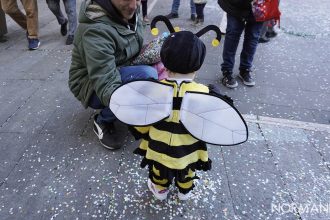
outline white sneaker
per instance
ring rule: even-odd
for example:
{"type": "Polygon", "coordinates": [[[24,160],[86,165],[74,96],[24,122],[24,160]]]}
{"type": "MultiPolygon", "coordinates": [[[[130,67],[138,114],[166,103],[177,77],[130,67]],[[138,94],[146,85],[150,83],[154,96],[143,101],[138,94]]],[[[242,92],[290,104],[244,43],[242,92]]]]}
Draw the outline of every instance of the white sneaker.
{"type": "Polygon", "coordinates": [[[186,194],[185,194],[178,192],[178,196],[179,200],[183,200],[181,201],[188,200],[191,196],[192,195],[191,191],[189,192],[186,194]]]}
{"type": "Polygon", "coordinates": [[[167,198],[167,195],[169,191],[168,189],[158,190],[157,190],[155,185],[149,178],[148,180],[148,187],[149,189],[154,195],[158,200],[163,200],[167,198]]]}

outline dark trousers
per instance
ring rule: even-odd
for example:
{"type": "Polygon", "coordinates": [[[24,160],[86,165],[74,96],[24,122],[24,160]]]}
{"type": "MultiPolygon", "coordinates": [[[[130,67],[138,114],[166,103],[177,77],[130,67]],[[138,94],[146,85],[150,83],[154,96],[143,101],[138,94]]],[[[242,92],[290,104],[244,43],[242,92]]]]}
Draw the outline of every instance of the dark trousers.
{"type": "MultiPolygon", "coordinates": [[[[119,71],[121,76],[122,83],[125,83],[133,80],[144,79],[158,79],[158,75],[156,69],[150,66],[144,65],[140,65],[136,66],[131,66],[121,67],[119,71]]],[[[97,123],[104,124],[111,123],[116,120],[116,118],[114,114],[113,114],[108,106],[104,106],[98,97],[95,92],[94,92],[89,101],[89,107],[93,108],[94,109],[101,109],[100,113],[98,115],[97,119],[97,123]]]]}
{"type": "Polygon", "coordinates": [[[0,36],[2,36],[6,34],[7,32],[7,28],[5,14],[1,8],[1,1],[0,4],[0,36]]]}
{"type": "Polygon", "coordinates": [[[142,8],[142,14],[144,18],[147,14],[147,7],[148,1],[146,0],[142,1],[141,0],[142,8]]]}
{"type": "Polygon", "coordinates": [[[204,4],[195,4],[196,8],[197,19],[204,19],[204,8],[206,4],[207,3],[202,3],[204,4]]]}
{"type": "Polygon", "coordinates": [[[227,71],[232,73],[235,62],[235,56],[243,30],[245,30],[244,36],[243,47],[240,56],[240,63],[239,70],[246,70],[250,71],[252,67],[253,58],[257,47],[261,29],[264,22],[246,21],[238,18],[227,14],[227,26],[224,45],[223,54],[223,63],[221,64],[221,68],[222,72],[227,71]]]}

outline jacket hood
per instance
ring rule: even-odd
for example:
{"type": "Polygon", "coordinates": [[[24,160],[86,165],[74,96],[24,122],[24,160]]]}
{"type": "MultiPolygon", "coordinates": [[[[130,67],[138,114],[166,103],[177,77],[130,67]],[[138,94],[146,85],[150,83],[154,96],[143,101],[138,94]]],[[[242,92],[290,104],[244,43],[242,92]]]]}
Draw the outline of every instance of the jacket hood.
{"type": "MultiPolygon", "coordinates": [[[[110,0],[87,0],[82,2],[80,11],[79,16],[79,22],[82,23],[89,23],[97,21],[102,22],[102,21],[107,23],[109,19],[118,24],[128,27],[128,25],[131,30],[134,30],[137,24],[137,13],[135,13],[133,17],[129,22],[130,23],[125,22],[124,20],[118,11],[113,5],[110,0]]],[[[137,12],[139,11],[138,9],[137,12]]]]}

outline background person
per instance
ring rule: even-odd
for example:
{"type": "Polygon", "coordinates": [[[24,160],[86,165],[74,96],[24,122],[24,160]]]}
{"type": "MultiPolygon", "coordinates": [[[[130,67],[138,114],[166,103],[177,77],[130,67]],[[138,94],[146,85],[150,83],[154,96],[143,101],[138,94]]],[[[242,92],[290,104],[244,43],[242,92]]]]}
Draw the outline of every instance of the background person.
{"type": "Polygon", "coordinates": [[[234,88],[238,86],[237,80],[233,77],[233,70],[235,62],[235,57],[240,38],[244,30],[244,36],[243,47],[240,55],[239,76],[242,80],[245,85],[250,86],[254,86],[255,82],[251,75],[251,71],[253,59],[255,54],[263,22],[256,22],[253,16],[252,11],[251,4],[251,0],[238,0],[234,1],[230,0],[217,0],[220,6],[227,14],[227,25],[225,38],[223,52],[223,62],[221,65],[221,69],[223,76],[222,82],[226,87],[230,88],[234,88]]]}
{"type": "Polygon", "coordinates": [[[28,48],[31,50],[35,50],[39,48],[40,44],[40,42],[38,38],[38,11],[37,0],[21,0],[21,2],[26,13],[26,15],[23,14],[18,7],[17,0],[0,0],[3,11],[7,14],[19,25],[25,30],[27,30],[27,34],[26,32],[28,43],[28,48]]]}
{"type": "Polygon", "coordinates": [[[74,35],[77,25],[76,4],[76,0],[63,0],[64,5],[65,9],[68,19],[64,17],[60,7],[60,0],[46,0],[47,3],[49,8],[56,17],[58,21],[58,22],[61,26],[60,33],[61,31],[62,36],[66,36],[68,34],[67,40],[66,41],[66,45],[69,45],[73,43],[74,35]],[[68,22],[69,24],[69,34],[67,28],[68,22]]]}
{"type": "MultiPolygon", "coordinates": [[[[179,14],[178,13],[180,4],[180,0],[173,0],[172,5],[171,12],[167,15],[165,16],[169,19],[178,18],[179,16],[179,14]]],[[[190,0],[191,15],[190,19],[193,21],[195,21],[196,17],[196,10],[195,5],[193,0],[190,0]]]]}
{"type": "Polygon", "coordinates": [[[194,5],[195,3],[197,17],[194,22],[193,24],[196,26],[199,26],[204,24],[204,8],[207,2],[207,0],[194,0],[194,5]]]}

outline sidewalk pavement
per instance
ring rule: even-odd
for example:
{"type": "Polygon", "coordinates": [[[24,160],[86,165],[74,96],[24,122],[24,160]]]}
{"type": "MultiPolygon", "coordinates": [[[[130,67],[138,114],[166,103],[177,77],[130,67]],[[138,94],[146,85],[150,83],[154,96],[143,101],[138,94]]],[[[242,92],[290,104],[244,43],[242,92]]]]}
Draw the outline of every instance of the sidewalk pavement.
{"type": "MultiPolygon", "coordinates": [[[[24,32],[8,16],[8,42],[0,44],[0,219],[196,219],[304,219],[308,220],[330,219],[330,134],[329,63],[330,43],[329,16],[326,9],[329,3],[325,0],[317,1],[318,16],[304,2],[293,8],[295,0],[287,0],[281,4],[283,16],[278,36],[269,43],[259,46],[255,59],[256,87],[246,88],[240,83],[238,89],[230,90],[220,85],[221,48],[211,48],[212,32],[203,37],[208,53],[205,64],[198,74],[198,82],[219,84],[224,93],[231,96],[247,121],[249,128],[249,141],[239,146],[229,147],[209,146],[209,154],[213,161],[213,170],[207,173],[201,173],[191,200],[184,202],[177,201],[176,191],[172,189],[168,199],[162,202],[156,201],[146,187],[147,172],[139,167],[140,158],[131,153],[138,146],[122,124],[120,128],[125,139],[124,147],[117,151],[109,151],[101,146],[92,130],[92,115],[96,113],[90,109],[85,110],[69,91],[67,83],[72,47],[65,45],[65,38],[60,35],[56,19],[48,10],[45,1],[39,1],[41,48],[36,51],[28,51],[24,32]],[[316,24],[309,18],[324,18],[316,24]]],[[[189,1],[181,1],[180,18],[173,20],[174,25],[197,32],[189,23],[189,1]]],[[[213,0],[206,5],[205,24],[219,24],[222,12],[213,0]]],[[[149,1],[150,16],[169,13],[169,1],[149,1]]],[[[153,37],[147,32],[148,41],[153,37]]]]}

